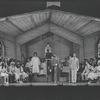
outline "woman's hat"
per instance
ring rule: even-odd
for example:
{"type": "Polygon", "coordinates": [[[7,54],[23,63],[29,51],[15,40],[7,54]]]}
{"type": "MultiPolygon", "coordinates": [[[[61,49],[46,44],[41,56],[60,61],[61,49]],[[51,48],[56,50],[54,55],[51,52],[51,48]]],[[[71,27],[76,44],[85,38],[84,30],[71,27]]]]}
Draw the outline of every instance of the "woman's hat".
{"type": "Polygon", "coordinates": [[[14,65],[15,63],[16,62],[11,62],[10,65],[14,65]]]}
{"type": "Polygon", "coordinates": [[[98,60],[98,65],[100,65],[100,60],[98,60]]]}

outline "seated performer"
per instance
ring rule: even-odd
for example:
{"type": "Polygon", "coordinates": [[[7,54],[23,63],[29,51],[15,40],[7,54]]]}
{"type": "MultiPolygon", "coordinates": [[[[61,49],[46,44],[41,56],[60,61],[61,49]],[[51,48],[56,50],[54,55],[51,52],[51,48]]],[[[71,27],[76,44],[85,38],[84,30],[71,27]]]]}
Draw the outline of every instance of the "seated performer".
{"type": "Polygon", "coordinates": [[[81,79],[85,77],[82,77],[82,74],[85,68],[84,63],[80,63],[79,66],[80,66],[78,72],[77,71],[77,76],[78,80],[76,81],[81,82],[83,81],[84,83],[84,79],[81,79]]]}
{"type": "Polygon", "coordinates": [[[9,83],[9,79],[8,75],[9,77],[8,73],[7,68],[3,62],[1,70],[1,77],[4,77],[4,84],[8,84],[9,83]]]}
{"type": "Polygon", "coordinates": [[[15,62],[13,61],[11,61],[10,64],[8,71],[9,77],[9,83],[14,83],[15,79],[15,74],[14,76],[15,70],[15,62]]]}
{"type": "Polygon", "coordinates": [[[99,61],[98,59],[97,65],[98,65],[96,69],[97,69],[97,77],[99,80],[98,80],[100,84],[100,59],[99,61]]]}
{"type": "Polygon", "coordinates": [[[28,79],[28,74],[24,72],[23,66],[24,65],[19,62],[21,61],[18,61],[16,66],[15,67],[15,71],[14,75],[15,73],[15,78],[16,82],[22,82],[26,79],[28,79]]]}
{"type": "Polygon", "coordinates": [[[86,60],[85,64],[86,62],[84,70],[82,74],[82,80],[83,80],[87,81],[88,79],[88,75],[92,69],[92,66],[90,65],[88,60],[86,60]]]}
{"type": "MultiPolygon", "coordinates": [[[[96,79],[96,81],[99,77],[100,79],[100,59],[98,62],[98,66],[94,68],[95,69],[91,71],[88,75],[89,82],[91,82],[96,79]]],[[[99,79],[99,81],[100,81],[100,80],[99,79]]]]}
{"type": "Polygon", "coordinates": [[[40,69],[40,75],[47,75],[47,69],[46,62],[45,58],[41,60],[43,61],[42,62],[40,67],[41,71],[40,69]]]}
{"type": "Polygon", "coordinates": [[[24,67],[23,69],[24,65],[22,64],[21,63],[20,70],[20,77],[21,81],[26,82],[28,81],[28,75],[25,71],[24,73],[24,67]]]}
{"type": "Polygon", "coordinates": [[[16,66],[15,67],[15,73],[14,71],[15,78],[15,80],[18,84],[20,81],[20,74],[21,76],[20,69],[20,62],[18,61],[16,66]]]}
{"type": "Polygon", "coordinates": [[[27,62],[25,65],[25,70],[27,74],[30,74],[32,70],[31,69],[31,61],[28,57],[27,62]]]}
{"type": "Polygon", "coordinates": [[[0,72],[1,74],[2,66],[3,62],[1,58],[0,60],[0,72]]]}

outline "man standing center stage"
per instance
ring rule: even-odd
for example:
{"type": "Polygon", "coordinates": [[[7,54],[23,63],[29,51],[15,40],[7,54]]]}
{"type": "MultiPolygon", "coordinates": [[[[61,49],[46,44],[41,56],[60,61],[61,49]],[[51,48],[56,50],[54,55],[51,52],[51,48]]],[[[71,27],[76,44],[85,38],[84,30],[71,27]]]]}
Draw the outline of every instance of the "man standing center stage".
{"type": "Polygon", "coordinates": [[[52,74],[54,74],[52,78],[53,78],[53,82],[55,83],[59,83],[60,72],[60,68],[59,59],[55,54],[52,59],[52,64],[54,71],[53,69],[54,73],[52,74]]]}
{"type": "Polygon", "coordinates": [[[71,81],[72,83],[76,83],[77,79],[77,72],[79,69],[79,61],[77,57],[76,59],[76,54],[74,53],[72,58],[71,59],[71,81]]]}
{"type": "Polygon", "coordinates": [[[47,49],[46,57],[47,65],[47,82],[48,80],[48,75],[50,75],[51,74],[52,76],[52,69],[51,62],[53,54],[48,50],[50,49],[47,49]]]}

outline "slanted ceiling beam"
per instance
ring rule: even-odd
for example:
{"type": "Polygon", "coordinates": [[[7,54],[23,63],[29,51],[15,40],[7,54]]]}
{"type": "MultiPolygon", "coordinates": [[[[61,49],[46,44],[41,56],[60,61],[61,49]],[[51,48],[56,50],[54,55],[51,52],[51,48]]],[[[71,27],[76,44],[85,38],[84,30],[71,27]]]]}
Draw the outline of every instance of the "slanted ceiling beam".
{"type": "Polygon", "coordinates": [[[27,32],[22,34],[22,35],[16,37],[16,42],[19,44],[23,44],[41,35],[48,32],[49,31],[48,28],[48,23],[45,24],[40,26],[39,26],[34,29],[34,28],[31,30],[27,32]]]}
{"type": "Polygon", "coordinates": [[[83,43],[83,37],[77,34],[75,34],[75,33],[65,29],[52,23],[50,25],[50,32],[54,33],[67,39],[68,40],[80,45],[84,44],[83,43]]]}
{"type": "Polygon", "coordinates": [[[6,21],[7,21],[17,28],[20,32],[21,33],[25,32],[24,31],[16,25],[13,23],[7,18],[6,21]]]}
{"type": "Polygon", "coordinates": [[[63,37],[68,40],[80,45],[83,45],[83,37],[79,35],[69,31],[70,30],[67,30],[63,28],[52,23],[47,23],[45,24],[40,26],[25,33],[17,37],[16,36],[16,41],[17,43],[22,44],[27,42],[45,33],[49,31],[62,37],[63,37]]]}

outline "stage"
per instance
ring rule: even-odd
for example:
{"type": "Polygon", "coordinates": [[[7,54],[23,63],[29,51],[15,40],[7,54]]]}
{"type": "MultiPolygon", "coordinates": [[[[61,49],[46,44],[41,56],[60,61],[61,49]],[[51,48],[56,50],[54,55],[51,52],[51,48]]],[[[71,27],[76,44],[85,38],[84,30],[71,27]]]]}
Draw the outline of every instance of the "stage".
{"type": "Polygon", "coordinates": [[[59,83],[45,82],[34,82],[30,83],[16,83],[4,84],[0,84],[0,86],[21,86],[19,87],[24,86],[100,86],[100,83],[65,83],[63,82],[59,83]]]}

